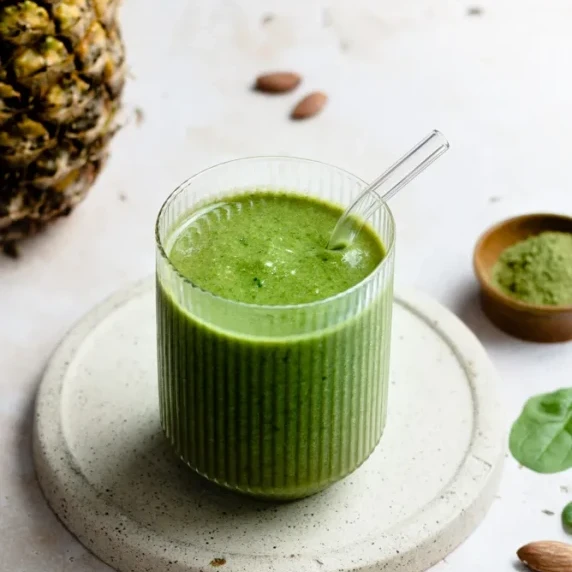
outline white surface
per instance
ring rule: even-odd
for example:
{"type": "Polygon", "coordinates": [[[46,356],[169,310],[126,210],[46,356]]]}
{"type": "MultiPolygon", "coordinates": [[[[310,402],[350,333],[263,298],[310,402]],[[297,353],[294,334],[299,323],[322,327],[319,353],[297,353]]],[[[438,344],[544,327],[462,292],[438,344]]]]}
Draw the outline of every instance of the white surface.
{"type": "MultiPolygon", "coordinates": [[[[286,153],[329,161],[370,180],[430,129],[440,128],[453,144],[448,154],[391,202],[398,224],[397,283],[425,290],[453,310],[470,325],[485,344],[501,375],[508,422],[516,417],[526,397],[570,384],[572,345],[531,345],[502,335],[484,319],[476,303],[470,254],[477,236],[489,225],[509,215],[538,211],[572,212],[570,153],[572,83],[570,79],[572,3],[567,0],[335,0],[193,0],[170,0],[162,10],[154,0],[124,0],[122,18],[133,77],[126,91],[126,105],[132,118],[135,106],[142,107],[146,119],[138,127],[133,120],[114,140],[112,159],[87,201],[69,218],[26,246],[20,261],[0,260],[0,570],[100,572],[108,569],[73,540],[47,508],[35,482],[30,451],[31,402],[46,360],[70,325],[96,303],[121,286],[153,271],[154,258],[152,225],[159,206],[173,187],[195,171],[221,160],[258,153],[286,153]],[[268,99],[247,90],[256,73],[284,67],[300,70],[306,78],[296,93],[268,99]],[[315,87],[327,91],[331,100],[322,115],[309,122],[292,124],[285,118],[296,99],[315,87]],[[467,17],[467,6],[477,4],[485,8],[482,17],[467,17]],[[329,3],[331,26],[324,27],[323,8],[329,3]],[[276,18],[264,26],[260,20],[270,12],[276,18]]],[[[499,495],[481,528],[437,568],[438,572],[482,572],[484,563],[497,572],[513,572],[515,550],[527,541],[541,539],[567,540],[557,514],[572,497],[572,472],[550,476],[533,474],[507,459],[499,495]]]]}
{"type": "Polygon", "coordinates": [[[503,465],[506,437],[497,395],[498,376],[485,352],[471,332],[441,305],[414,293],[398,296],[394,315],[388,421],[381,443],[364,465],[353,474],[318,495],[293,503],[266,503],[236,496],[205,483],[177,460],[160,428],[157,382],[154,280],[147,281],[115,295],[87,315],[62,342],[47,369],[37,396],[34,453],[38,478],[51,506],[69,529],[94,553],[123,572],[201,572],[217,559],[224,559],[226,572],[272,571],[277,572],[351,572],[364,571],[421,572],[445,556],[470,534],[493,502],[503,465]]]}

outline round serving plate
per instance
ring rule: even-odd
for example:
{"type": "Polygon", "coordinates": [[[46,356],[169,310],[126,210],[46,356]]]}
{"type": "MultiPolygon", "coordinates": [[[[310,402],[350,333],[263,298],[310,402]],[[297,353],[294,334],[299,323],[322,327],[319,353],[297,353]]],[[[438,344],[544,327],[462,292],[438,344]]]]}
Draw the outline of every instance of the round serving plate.
{"type": "Polygon", "coordinates": [[[175,457],[160,430],[156,370],[154,282],[147,280],[111,297],[84,317],[63,340],[47,368],[37,398],[34,440],[34,456],[40,485],[52,509],[72,533],[97,556],[120,572],[203,572],[218,569],[228,572],[323,572],[368,571],[421,572],[440,560],[470,535],[486,513],[495,495],[504,456],[505,431],[496,395],[497,375],[479,341],[452,313],[420,293],[398,294],[395,299],[388,423],[381,442],[368,461],[353,474],[318,495],[296,502],[275,504],[234,495],[202,480],[175,457]]]}

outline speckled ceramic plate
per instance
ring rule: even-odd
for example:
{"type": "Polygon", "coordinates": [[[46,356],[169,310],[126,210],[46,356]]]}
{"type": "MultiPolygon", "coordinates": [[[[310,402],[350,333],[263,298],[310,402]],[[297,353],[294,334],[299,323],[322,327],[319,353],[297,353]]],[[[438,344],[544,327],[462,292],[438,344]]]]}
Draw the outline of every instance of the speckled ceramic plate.
{"type": "Polygon", "coordinates": [[[153,282],[147,281],[114,296],[91,312],[68,334],[53,357],[42,382],[37,401],[34,453],[39,480],[48,502],[67,527],[94,553],[121,572],[202,572],[218,569],[228,572],[302,572],[367,571],[418,572],[426,569],[449,553],[471,533],[484,516],[495,494],[504,455],[504,430],[495,393],[496,374],[480,343],[456,317],[433,301],[416,293],[396,297],[388,426],[381,442],[369,460],[354,474],[316,496],[290,504],[270,504],[235,496],[203,482],[174,457],[160,431],[156,379],[153,282]]]}

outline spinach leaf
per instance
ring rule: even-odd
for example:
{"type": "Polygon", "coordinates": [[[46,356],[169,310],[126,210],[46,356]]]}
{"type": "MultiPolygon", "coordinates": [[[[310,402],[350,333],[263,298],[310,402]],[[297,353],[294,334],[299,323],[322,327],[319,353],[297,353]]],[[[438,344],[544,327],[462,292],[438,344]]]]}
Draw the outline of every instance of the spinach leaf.
{"type": "Polygon", "coordinates": [[[527,401],[521,414],[512,427],[509,442],[510,451],[517,461],[529,469],[541,473],[557,473],[572,467],[572,388],[565,388],[552,393],[535,396],[527,401]]]}
{"type": "Polygon", "coordinates": [[[562,524],[564,529],[568,534],[572,534],[572,503],[570,503],[562,510],[562,524]]]}

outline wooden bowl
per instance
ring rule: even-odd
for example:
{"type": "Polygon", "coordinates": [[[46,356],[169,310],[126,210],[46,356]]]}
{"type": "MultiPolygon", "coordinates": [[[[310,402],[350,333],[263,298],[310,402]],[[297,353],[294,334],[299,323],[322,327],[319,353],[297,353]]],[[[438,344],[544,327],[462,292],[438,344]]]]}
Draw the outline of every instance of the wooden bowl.
{"type": "Polygon", "coordinates": [[[524,340],[539,342],[562,342],[572,339],[572,306],[551,306],[530,304],[511,298],[492,285],[492,269],[504,249],[531,236],[537,235],[544,231],[558,231],[572,233],[572,217],[552,214],[531,214],[508,219],[494,226],[483,234],[477,242],[474,253],[474,268],[481,287],[481,299],[483,311],[494,324],[507,333],[524,340]]]}

